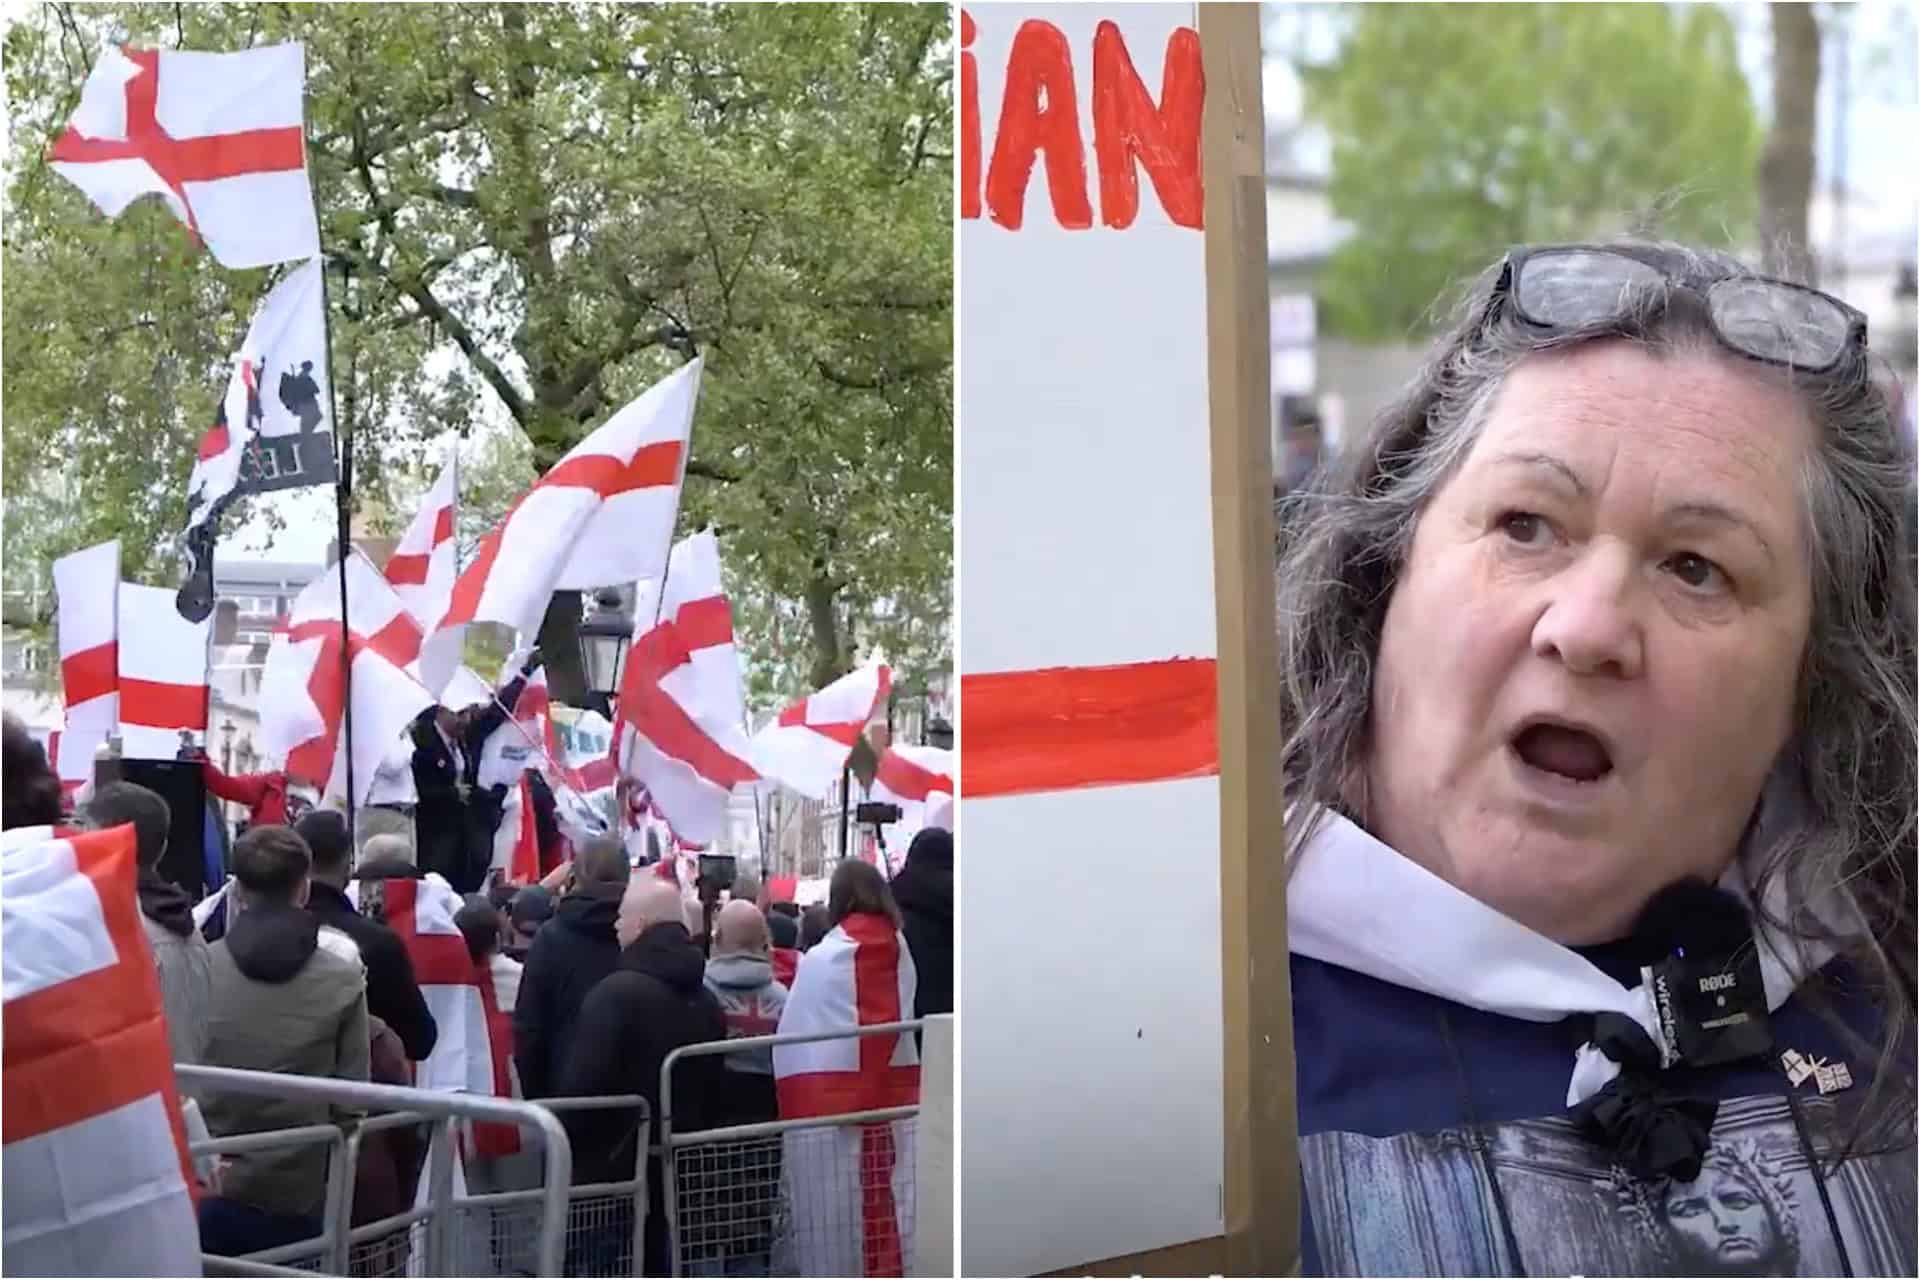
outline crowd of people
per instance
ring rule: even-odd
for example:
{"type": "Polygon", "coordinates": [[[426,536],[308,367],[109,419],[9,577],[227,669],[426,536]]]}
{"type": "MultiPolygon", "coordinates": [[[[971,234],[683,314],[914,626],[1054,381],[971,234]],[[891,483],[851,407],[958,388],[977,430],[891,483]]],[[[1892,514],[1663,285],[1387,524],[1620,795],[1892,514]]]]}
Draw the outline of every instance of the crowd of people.
{"type": "MultiPolygon", "coordinates": [[[[791,994],[832,978],[802,955],[861,916],[904,938],[913,1017],[952,1011],[952,835],[931,827],[917,834],[898,878],[856,859],[837,865],[826,904],[803,910],[743,876],[726,896],[686,893],[666,863],[636,864],[615,837],[588,837],[537,884],[514,885],[463,877],[457,924],[474,984],[487,991],[487,1032],[508,1093],[527,1100],[638,1095],[647,1100],[655,1131],[642,1133],[637,1111],[611,1120],[607,1108],[561,1112],[572,1143],[575,1186],[632,1179],[641,1149],[657,1143],[661,1065],[684,1045],[779,1033],[791,994]]],[[[382,1083],[412,1084],[444,1032],[421,988],[448,975],[421,971],[388,908],[396,898],[390,886],[462,866],[473,814],[423,789],[411,839],[394,831],[356,837],[345,814],[323,806],[278,823],[262,811],[233,844],[223,908],[198,920],[188,894],[159,873],[172,825],[164,797],[128,781],[85,787],[69,813],[41,748],[11,716],[5,722],[5,827],[103,828],[131,823],[137,840],[138,896],[176,1062],[382,1083]]],[[[320,1235],[327,1183],[327,1147],[312,1145],[233,1155],[201,1169],[200,1233],[204,1250],[233,1257],[320,1235]]],[[[770,1048],[687,1057],[672,1081],[675,1131],[782,1119],[770,1048]]],[[[402,1213],[416,1202],[427,1149],[422,1133],[390,1128],[363,1141],[352,1184],[355,1225],[402,1213]]],[[[262,1098],[182,1091],[197,1122],[216,1137],[350,1121],[352,1112],[295,1096],[262,1098]]],[[[531,1189],[541,1184],[540,1154],[482,1124],[465,1135],[462,1168],[470,1193],[531,1189]]],[[[568,1273],[604,1267],[634,1229],[616,1212],[569,1236],[568,1273]]],[[[489,728],[484,715],[450,726],[423,722],[450,760],[424,746],[434,770],[459,772],[489,728]]],[[[669,1273],[665,1186],[654,1156],[641,1274],[669,1273]]],[[[285,780],[259,790],[261,806],[284,805],[285,780]]]]}

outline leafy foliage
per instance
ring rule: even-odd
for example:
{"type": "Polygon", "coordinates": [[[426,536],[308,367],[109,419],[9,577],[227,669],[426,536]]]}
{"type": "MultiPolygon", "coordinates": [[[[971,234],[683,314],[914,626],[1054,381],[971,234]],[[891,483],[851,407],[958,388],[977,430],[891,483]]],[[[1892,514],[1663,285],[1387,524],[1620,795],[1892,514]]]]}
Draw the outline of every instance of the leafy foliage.
{"type": "Polygon", "coordinates": [[[184,478],[222,382],[222,367],[272,273],[224,271],[202,257],[158,202],[147,201],[108,224],[44,164],[44,149],[70,113],[91,58],[106,41],[223,50],[297,39],[307,47],[309,157],[332,274],[334,370],[339,410],[356,435],[356,488],[397,510],[444,455],[444,435],[509,424],[527,441],[526,467],[544,469],[614,410],[697,350],[708,361],[680,527],[714,523],[742,595],[742,636],[755,667],[789,695],[838,672],[896,627],[889,610],[911,604],[914,626],[938,638],[911,651],[930,671],[946,667],[951,527],[951,155],[949,14],[945,6],[765,6],[112,4],[39,6],[6,31],[3,65],[13,109],[4,237],[7,553],[37,562],[100,537],[122,536],[130,574],[162,581],[184,513],[184,478]],[[61,520],[13,519],[15,499],[42,492],[58,472],[75,480],[61,520]],[[832,625],[793,633],[770,620],[822,598],[832,625]]]}
{"type": "Polygon", "coordinates": [[[1752,235],[1756,201],[1753,178],[1761,134],[1727,14],[1712,5],[1628,5],[1469,4],[1351,6],[1341,11],[1348,30],[1332,63],[1304,70],[1309,114],[1327,126],[1333,146],[1332,205],[1354,234],[1336,250],[1320,283],[1321,314],[1328,330],[1359,339],[1407,336],[1429,329],[1434,299],[1516,243],[1576,240],[1620,232],[1650,217],[1662,235],[1721,246],[1752,235]]]}

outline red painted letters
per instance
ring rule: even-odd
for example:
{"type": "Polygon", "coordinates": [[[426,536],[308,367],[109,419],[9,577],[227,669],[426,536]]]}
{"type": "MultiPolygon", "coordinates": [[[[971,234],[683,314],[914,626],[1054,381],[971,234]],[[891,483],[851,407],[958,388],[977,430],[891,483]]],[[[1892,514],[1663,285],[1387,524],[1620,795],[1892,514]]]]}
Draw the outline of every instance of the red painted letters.
{"type": "MultiPolygon", "coordinates": [[[[961,16],[961,218],[986,217],[1011,231],[1021,228],[1035,160],[1045,157],[1048,192],[1054,219],[1065,230],[1086,230],[1094,225],[1072,55],[1066,36],[1054,24],[1034,18],[1021,22],[1012,39],[990,158],[982,175],[983,146],[976,22],[964,10],[961,16]]],[[[1169,221],[1179,226],[1200,229],[1204,219],[1200,148],[1204,77],[1198,35],[1188,27],[1171,32],[1165,50],[1158,106],[1137,70],[1117,23],[1105,20],[1097,25],[1092,47],[1091,120],[1103,226],[1122,230],[1134,224],[1139,212],[1139,168],[1143,168],[1169,221]]]]}

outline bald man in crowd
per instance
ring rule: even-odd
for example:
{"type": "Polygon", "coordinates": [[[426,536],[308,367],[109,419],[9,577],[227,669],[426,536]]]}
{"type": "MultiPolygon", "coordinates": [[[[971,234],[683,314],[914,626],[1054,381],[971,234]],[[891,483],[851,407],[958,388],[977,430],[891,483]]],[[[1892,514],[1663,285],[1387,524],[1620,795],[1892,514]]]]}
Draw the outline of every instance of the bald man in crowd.
{"type": "MultiPolygon", "coordinates": [[[[736,899],[723,906],[716,919],[713,952],[706,967],[705,984],[721,1004],[729,1040],[774,1035],[787,998],[787,988],[773,977],[770,930],[766,918],[750,899],[736,899]]],[[[750,1123],[778,1118],[770,1047],[731,1052],[725,1059],[729,1076],[727,1124],[750,1123]]]]}
{"type": "MultiPolygon", "coordinates": [[[[660,1115],[660,1073],[666,1057],[681,1046],[725,1039],[726,1023],[718,1001],[703,983],[705,959],[687,927],[679,888],[648,874],[632,878],[619,903],[615,932],[621,948],[615,969],[591,991],[581,1008],[559,1079],[559,1096],[643,1095],[654,1118],[660,1115]]],[[[632,1178],[639,1146],[658,1139],[640,1133],[636,1115],[615,1123],[606,1111],[567,1112],[567,1126],[573,1142],[575,1185],[632,1178]]],[[[672,1080],[675,1128],[689,1131],[711,1127],[722,1084],[722,1058],[716,1054],[688,1058],[672,1080]]],[[[670,1271],[661,1176],[655,1168],[648,1177],[652,1202],[647,1216],[644,1275],[665,1275],[670,1271]]],[[[597,1236],[569,1254],[568,1275],[599,1263],[598,1250],[618,1247],[616,1231],[603,1242],[597,1236]]]]}

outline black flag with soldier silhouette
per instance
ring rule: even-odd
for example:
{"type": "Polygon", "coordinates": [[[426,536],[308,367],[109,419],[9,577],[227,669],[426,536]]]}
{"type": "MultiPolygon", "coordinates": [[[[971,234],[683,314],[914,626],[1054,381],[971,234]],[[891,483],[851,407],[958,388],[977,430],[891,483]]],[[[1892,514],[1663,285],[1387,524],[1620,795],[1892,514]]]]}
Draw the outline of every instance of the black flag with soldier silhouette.
{"type": "Polygon", "coordinates": [[[213,608],[212,557],[222,515],[236,499],[246,494],[335,482],[333,426],[326,394],[327,350],[321,261],[316,259],[290,269],[267,295],[249,328],[210,430],[203,436],[188,484],[189,514],[184,537],[191,567],[176,602],[181,613],[194,622],[204,619],[213,608]]]}

